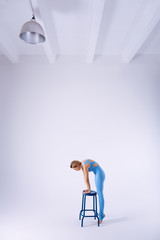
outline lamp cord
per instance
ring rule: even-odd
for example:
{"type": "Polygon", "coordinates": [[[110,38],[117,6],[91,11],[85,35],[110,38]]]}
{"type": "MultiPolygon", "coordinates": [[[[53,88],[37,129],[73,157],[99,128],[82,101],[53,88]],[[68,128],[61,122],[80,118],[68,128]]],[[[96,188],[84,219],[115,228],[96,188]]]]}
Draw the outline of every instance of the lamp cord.
{"type": "Polygon", "coordinates": [[[32,0],[30,0],[30,4],[32,11],[32,15],[33,15],[32,19],[35,19],[34,8],[33,7],[32,0]]]}

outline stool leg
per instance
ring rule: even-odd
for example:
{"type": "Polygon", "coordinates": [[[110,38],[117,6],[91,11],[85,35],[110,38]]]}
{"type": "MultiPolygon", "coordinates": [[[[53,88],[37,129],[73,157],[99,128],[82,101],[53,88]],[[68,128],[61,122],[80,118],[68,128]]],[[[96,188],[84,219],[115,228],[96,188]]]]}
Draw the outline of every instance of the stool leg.
{"type": "Polygon", "coordinates": [[[96,217],[97,215],[97,195],[95,196],[96,200],[96,217]]]}
{"type": "Polygon", "coordinates": [[[84,199],[83,194],[82,192],[82,205],[79,215],[79,220],[81,220],[81,216],[83,209],[83,203],[84,199]]]}
{"type": "Polygon", "coordinates": [[[84,210],[83,208],[84,212],[84,217],[85,215],[85,211],[86,199],[86,195],[84,193],[84,210]]]}
{"type": "Polygon", "coordinates": [[[99,217],[97,217],[98,219],[98,227],[99,225],[99,217]]]}
{"type": "Polygon", "coordinates": [[[96,215],[95,202],[95,197],[97,196],[93,195],[93,205],[94,215],[94,219],[96,219],[96,215]]]}
{"type": "Polygon", "coordinates": [[[85,216],[85,206],[86,200],[86,196],[87,195],[83,194],[83,208],[84,214],[81,220],[81,227],[83,227],[83,220],[85,216]]]}
{"type": "Polygon", "coordinates": [[[94,209],[94,194],[93,196],[93,211],[94,209]]]}
{"type": "Polygon", "coordinates": [[[84,215],[81,220],[81,227],[83,227],[83,223],[84,215]]]}

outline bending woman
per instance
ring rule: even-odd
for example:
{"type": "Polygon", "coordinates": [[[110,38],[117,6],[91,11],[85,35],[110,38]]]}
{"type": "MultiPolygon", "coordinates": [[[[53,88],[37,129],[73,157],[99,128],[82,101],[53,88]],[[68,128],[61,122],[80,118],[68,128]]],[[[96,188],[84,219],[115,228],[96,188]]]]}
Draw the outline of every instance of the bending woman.
{"type": "Polygon", "coordinates": [[[89,179],[89,172],[91,172],[92,171],[95,175],[95,183],[98,195],[99,201],[99,222],[101,223],[104,217],[105,217],[104,210],[104,203],[103,188],[105,177],[105,173],[98,163],[90,159],[88,159],[81,161],[75,160],[71,162],[70,167],[75,170],[78,171],[82,169],[84,176],[85,181],[87,186],[87,190],[83,190],[84,195],[85,193],[89,193],[91,190],[89,179]]]}

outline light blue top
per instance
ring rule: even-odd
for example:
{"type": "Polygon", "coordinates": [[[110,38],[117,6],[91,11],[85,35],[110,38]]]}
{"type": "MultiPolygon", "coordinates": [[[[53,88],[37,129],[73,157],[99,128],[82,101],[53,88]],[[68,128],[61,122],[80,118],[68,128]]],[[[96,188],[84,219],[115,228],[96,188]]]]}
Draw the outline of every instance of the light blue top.
{"type": "Polygon", "coordinates": [[[96,171],[100,166],[99,165],[95,166],[92,165],[97,162],[94,162],[96,161],[90,162],[87,158],[83,163],[82,165],[84,165],[89,162],[90,164],[90,168],[89,166],[88,171],[91,172],[91,171],[95,173],[96,173],[96,171]]]}

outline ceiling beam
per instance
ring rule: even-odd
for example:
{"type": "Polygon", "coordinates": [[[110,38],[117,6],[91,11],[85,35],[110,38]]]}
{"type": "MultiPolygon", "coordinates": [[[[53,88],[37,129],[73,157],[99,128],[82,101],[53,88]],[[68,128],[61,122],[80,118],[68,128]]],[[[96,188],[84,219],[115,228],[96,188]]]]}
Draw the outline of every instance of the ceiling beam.
{"type": "Polygon", "coordinates": [[[158,0],[150,1],[146,2],[145,7],[145,9],[142,13],[141,11],[141,16],[139,20],[137,22],[136,20],[136,25],[130,28],[131,33],[128,38],[127,43],[123,52],[122,57],[123,62],[129,63],[135,56],[138,52],[141,47],[153,30],[159,21],[160,19],[160,1],[158,0]]]}
{"type": "Polygon", "coordinates": [[[18,63],[19,57],[18,53],[12,41],[8,35],[7,34],[1,26],[0,31],[0,49],[5,56],[13,63],[18,63]]]}
{"type": "MultiPolygon", "coordinates": [[[[54,24],[53,22],[51,9],[47,8],[47,5],[45,1],[43,0],[32,0],[32,4],[34,9],[35,9],[35,12],[38,12],[38,16],[39,14],[41,18],[39,22],[44,26],[45,36],[46,36],[46,40],[43,44],[43,47],[48,59],[50,63],[54,63],[56,61],[56,57],[58,52],[57,42],[56,35],[54,28],[54,24]]],[[[38,18],[38,17],[35,13],[35,17],[38,18]]]]}
{"type": "Polygon", "coordinates": [[[94,59],[95,52],[98,38],[101,25],[103,14],[105,4],[106,0],[95,0],[91,1],[93,5],[92,6],[91,21],[89,29],[90,29],[89,36],[88,48],[87,57],[86,59],[87,63],[92,63],[94,59]]]}

